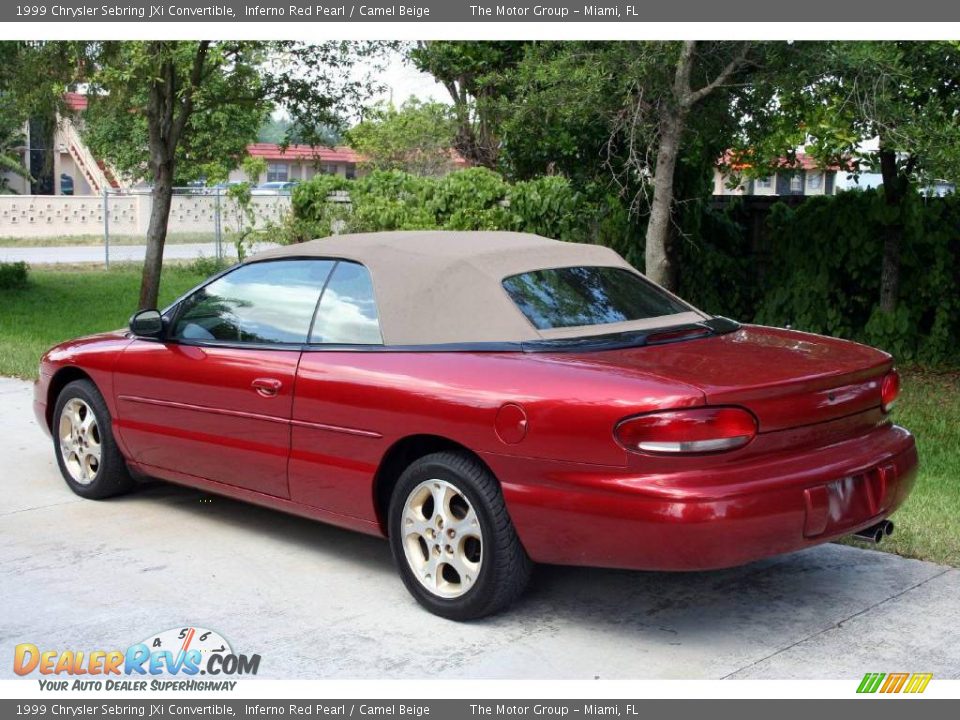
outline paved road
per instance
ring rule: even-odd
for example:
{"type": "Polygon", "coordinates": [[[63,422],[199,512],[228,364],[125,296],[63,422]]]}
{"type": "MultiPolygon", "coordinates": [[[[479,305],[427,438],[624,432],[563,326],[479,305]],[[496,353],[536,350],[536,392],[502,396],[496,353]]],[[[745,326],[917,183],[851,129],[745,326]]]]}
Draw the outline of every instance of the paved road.
{"type": "MultiPolygon", "coordinates": [[[[31,264],[78,263],[103,263],[105,255],[103,246],[65,246],[61,247],[0,247],[0,262],[11,262],[24,261],[31,264]]],[[[215,257],[216,247],[214,243],[188,243],[186,244],[167,244],[164,249],[164,259],[194,259],[200,257],[215,257]]],[[[142,262],[145,254],[145,245],[117,245],[110,248],[110,262],[142,262]]],[[[235,249],[229,244],[224,244],[224,250],[228,257],[236,259],[235,249]]],[[[272,243],[260,243],[254,246],[253,252],[273,247],[272,243]]]]}
{"type": "Polygon", "coordinates": [[[552,567],[539,568],[528,596],[507,613],[478,623],[457,625],[420,611],[396,578],[385,542],[270,511],[156,482],[127,497],[102,502],[82,501],[66,489],[54,464],[50,442],[33,421],[28,383],[0,378],[0,433],[8,453],[0,504],[0,677],[10,677],[14,644],[27,641],[51,648],[86,649],[124,647],[158,631],[195,623],[221,632],[238,652],[262,654],[261,676],[286,679],[326,677],[593,678],[853,678],[867,671],[927,671],[941,678],[960,676],[960,570],[867,550],[830,545],[728,571],[684,574],[643,573],[552,567]]]}

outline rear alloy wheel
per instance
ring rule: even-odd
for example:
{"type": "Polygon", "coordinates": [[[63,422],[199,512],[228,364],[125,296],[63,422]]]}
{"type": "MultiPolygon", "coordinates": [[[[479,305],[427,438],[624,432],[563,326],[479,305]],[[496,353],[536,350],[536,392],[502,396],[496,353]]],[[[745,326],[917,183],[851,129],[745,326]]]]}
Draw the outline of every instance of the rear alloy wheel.
{"type": "Polygon", "coordinates": [[[531,564],[509,519],[498,484],[489,472],[468,454],[445,452],[426,456],[413,463],[403,474],[394,490],[390,506],[389,529],[391,547],[405,585],[422,605],[435,614],[455,620],[474,619],[497,612],[521,594],[529,578],[531,564]]]}
{"type": "Polygon", "coordinates": [[[77,380],[66,385],[57,399],[52,430],[57,460],[62,474],[69,487],[78,495],[91,499],[101,499],[129,491],[135,485],[113,438],[109,412],[102,397],[94,384],[87,380],[77,380]]]}
{"type": "Polygon", "coordinates": [[[476,513],[464,495],[452,483],[436,478],[423,481],[409,494],[403,510],[402,530],[405,559],[422,585],[430,592],[444,598],[457,598],[468,592],[479,575],[482,566],[483,536],[476,513]]]}

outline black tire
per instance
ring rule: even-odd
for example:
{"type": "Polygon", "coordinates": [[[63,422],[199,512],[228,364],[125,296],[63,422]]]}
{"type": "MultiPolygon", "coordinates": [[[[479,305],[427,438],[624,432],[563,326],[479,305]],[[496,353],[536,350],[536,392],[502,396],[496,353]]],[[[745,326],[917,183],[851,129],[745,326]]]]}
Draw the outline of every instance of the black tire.
{"type": "Polygon", "coordinates": [[[448,619],[462,621],[476,619],[493,614],[505,608],[522,594],[529,580],[532,564],[518,537],[507,512],[499,485],[490,472],[471,456],[457,452],[440,452],[419,458],[403,472],[392,492],[389,509],[388,528],[391,550],[404,584],[417,601],[430,612],[448,619]],[[477,577],[469,588],[457,597],[442,597],[422,584],[406,555],[402,529],[404,508],[408,498],[423,483],[429,480],[441,480],[453,486],[469,503],[476,514],[482,535],[482,559],[477,577]]]}
{"type": "MultiPolygon", "coordinates": [[[[57,397],[52,423],[52,431],[55,453],[60,470],[67,484],[75,494],[88,499],[102,499],[129,492],[135,485],[113,436],[110,413],[102,396],[94,384],[88,380],[76,380],[66,385],[57,397]],[[93,413],[96,423],[96,435],[100,448],[100,458],[90,480],[84,484],[75,479],[68,468],[60,438],[60,423],[64,409],[70,401],[76,399],[82,401],[93,413]]],[[[85,418],[87,410],[81,408],[85,418]]]]}

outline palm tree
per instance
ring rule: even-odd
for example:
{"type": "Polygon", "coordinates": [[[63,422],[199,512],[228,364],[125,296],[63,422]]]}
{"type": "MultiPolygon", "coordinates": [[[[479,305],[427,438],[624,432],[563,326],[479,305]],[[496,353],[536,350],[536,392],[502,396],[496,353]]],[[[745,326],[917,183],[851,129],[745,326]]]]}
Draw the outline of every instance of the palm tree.
{"type": "Polygon", "coordinates": [[[0,194],[16,194],[16,190],[9,186],[9,175],[15,175],[32,181],[33,179],[23,161],[23,151],[25,143],[25,136],[21,127],[14,124],[8,126],[0,125],[0,194]]]}

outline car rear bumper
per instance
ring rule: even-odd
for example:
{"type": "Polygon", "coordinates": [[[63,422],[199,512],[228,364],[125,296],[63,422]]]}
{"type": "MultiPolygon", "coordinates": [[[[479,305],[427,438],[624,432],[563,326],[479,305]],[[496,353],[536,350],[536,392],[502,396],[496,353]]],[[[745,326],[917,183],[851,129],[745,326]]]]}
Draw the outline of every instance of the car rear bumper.
{"type": "Polygon", "coordinates": [[[492,455],[484,457],[503,484],[506,503],[521,540],[532,558],[537,562],[653,570],[702,570],[733,566],[823,543],[872,525],[892,514],[908,496],[916,475],[918,460],[913,435],[896,425],[884,424],[863,435],[822,447],[772,455],[758,455],[743,462],[673,473],[643,474],[628,470],[492,455]]]}

